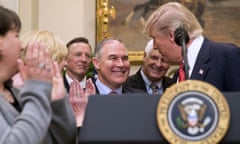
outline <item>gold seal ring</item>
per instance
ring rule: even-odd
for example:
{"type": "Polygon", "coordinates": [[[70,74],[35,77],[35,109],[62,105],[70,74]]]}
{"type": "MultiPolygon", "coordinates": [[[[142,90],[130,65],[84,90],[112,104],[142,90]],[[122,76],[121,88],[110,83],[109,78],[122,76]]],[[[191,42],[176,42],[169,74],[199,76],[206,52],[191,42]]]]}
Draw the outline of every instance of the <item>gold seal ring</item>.
{"type": "Polygon", "coordinates": [[[202,81],[194,80],[187,80],[180,83],[174,85],[167,89],[164,93],[160,98],[157,108],[157,121],[159,129],[163,136],[169,143],[180,144],[184,143],[187,144],[198,144],[219,143],[225,135],[228,129],[230,120],[230,111],[229,106],[224,96],[217,88],[210,84],[202,81]]]}

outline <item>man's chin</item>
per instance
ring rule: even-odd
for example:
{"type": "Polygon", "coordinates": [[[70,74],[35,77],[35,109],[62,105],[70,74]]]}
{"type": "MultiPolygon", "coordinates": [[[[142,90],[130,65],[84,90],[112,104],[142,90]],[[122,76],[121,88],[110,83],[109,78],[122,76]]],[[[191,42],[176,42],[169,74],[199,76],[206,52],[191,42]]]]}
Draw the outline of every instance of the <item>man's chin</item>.
{"type": "Polygon", "coordinates": [[[84,70],[80,70],[82,71],[78,71],[76,72],[80,75],[84,75],[88,72],[84,70]]]}
{"type": "MultiPolygon", "coordinates": [[[[153,72],[151,72],[151,76],[154,77],[160,77],[160,75],[163,75],[163,71],[156,71],[158,72],[155,71],[153,72]]],[[[165,71],[164,70],[164,72],[165,72],[165,71]]]]}
{"type": "Polygon", "coordinates": [[[163,74],[153,74],[155,75],[151,75],[151,79],[155,81],[157,81],[161,80],[163,76],[161,75],[163,74]]]}
{"type": "Polygon", "coordinates": [[[125,77],[121,78],[117,78],[116,77],[115,82],[121,84],[123,83],[128,79],[125,77]]]}

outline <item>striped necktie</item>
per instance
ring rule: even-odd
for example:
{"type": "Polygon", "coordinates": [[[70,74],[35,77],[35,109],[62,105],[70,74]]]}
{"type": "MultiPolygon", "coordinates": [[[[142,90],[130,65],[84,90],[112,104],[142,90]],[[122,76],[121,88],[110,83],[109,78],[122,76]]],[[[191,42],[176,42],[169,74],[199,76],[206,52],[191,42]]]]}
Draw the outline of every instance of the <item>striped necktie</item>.
{"type": "Polygon", "coordinates": [[[150,87],[152,90],[152,94],[158,94],[158,86],[156,84],[152,83],[151,82],[150,87]]]}

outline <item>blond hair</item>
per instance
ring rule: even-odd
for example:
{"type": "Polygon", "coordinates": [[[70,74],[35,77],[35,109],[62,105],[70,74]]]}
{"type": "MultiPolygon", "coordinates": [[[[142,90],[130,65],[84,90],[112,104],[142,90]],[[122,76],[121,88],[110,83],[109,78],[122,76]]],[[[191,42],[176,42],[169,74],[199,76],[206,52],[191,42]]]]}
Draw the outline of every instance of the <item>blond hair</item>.
{"type": "Polygon", "coordinates": [[[155,27],[157,31],[158,34],[164,34],[165,32],[174,31],[179,27],[181,27],[185,28],[188,33],[190,38],[193,38],[198,36],[202,34],[203,30],[200,24],[194,14],[187,8],[183,5],[177,2],[168,2],[170,3],[166,3],[161,6],[151,14],[151,15],[147,21],[146,25],[144,29],[144,32],[149,32],[153,26],[154,27],[155,27]]]}
{"type": "Polygon", "coordinates": [[[67,47],[66,47],[64,42],[57,36],[51,32],[45,30],[41,31],[37,30],[35,31],[31,31],[24,34],[20,37],[20,39],[22,43],[22,47],[26,50],[27,46],[35,42],[43,43],[44,44],[46,48],[49,52],[53,61],[57,61],[58,63],[62,62],[65,58],[67,54],[67,47]]]}
{"type": "Polygon", "coordinates": [[[147,55],[147,57],[152,50],[154,46],[153,43],[153,39],[150,39],[147,43],[145,47],[145,50],[144,51],[147,55]]]}

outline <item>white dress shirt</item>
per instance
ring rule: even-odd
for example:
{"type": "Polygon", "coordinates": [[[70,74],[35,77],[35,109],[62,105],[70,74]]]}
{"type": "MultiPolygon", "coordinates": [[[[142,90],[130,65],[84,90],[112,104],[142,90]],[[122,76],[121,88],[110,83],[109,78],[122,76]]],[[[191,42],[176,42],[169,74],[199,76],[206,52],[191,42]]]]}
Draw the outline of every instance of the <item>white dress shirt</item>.
{"type": "Polygon", "coordinates": [[[198,36],[200,37],[195,38],[192,42],[190,46],[187,48],[187,52],[189,68],[189,78],[190,78],[195,64],[197,59],[198,54],[202,46],[204,40],[203,36],[198,36]]]}
{"type": "MultiPolygon", "coordinates": [[[[140,72],[145,84],[145,86],[147,89],[147,93],[149,94],[153,94],[152,88],[150,86],[152,82],[151,82],[143,72],[141,68],[141,71],[140,72]]],[[[161,80],[157,82],[154,82],[155,86],[156,84],[158,88],[158,93],[160,94],[164,93],[163,92],[162,80],[161,80]]]]}
{"type": "Polygon", "coordinates": [[[99,92],[99,94],[103,95],[107,95],[108,94],[112,91],[118,92],[116,93],[118,94],[122,94],[122,86],[114,90],[111,89],[100,81],[101,80],[97,79],[95,85],[96,83],[96,86],[99,92]]]}
{"type": "MultiPolygon", "coordinates": [[[[82,88],[86,88],[86,75],[79,83],[81,87],[82,88]]],[[[66,75],[66,79],[69,85],[70,86],[73,80],[74,79],[70,78],[68,74],[66,73],[65,77],[66,75]]]]}

